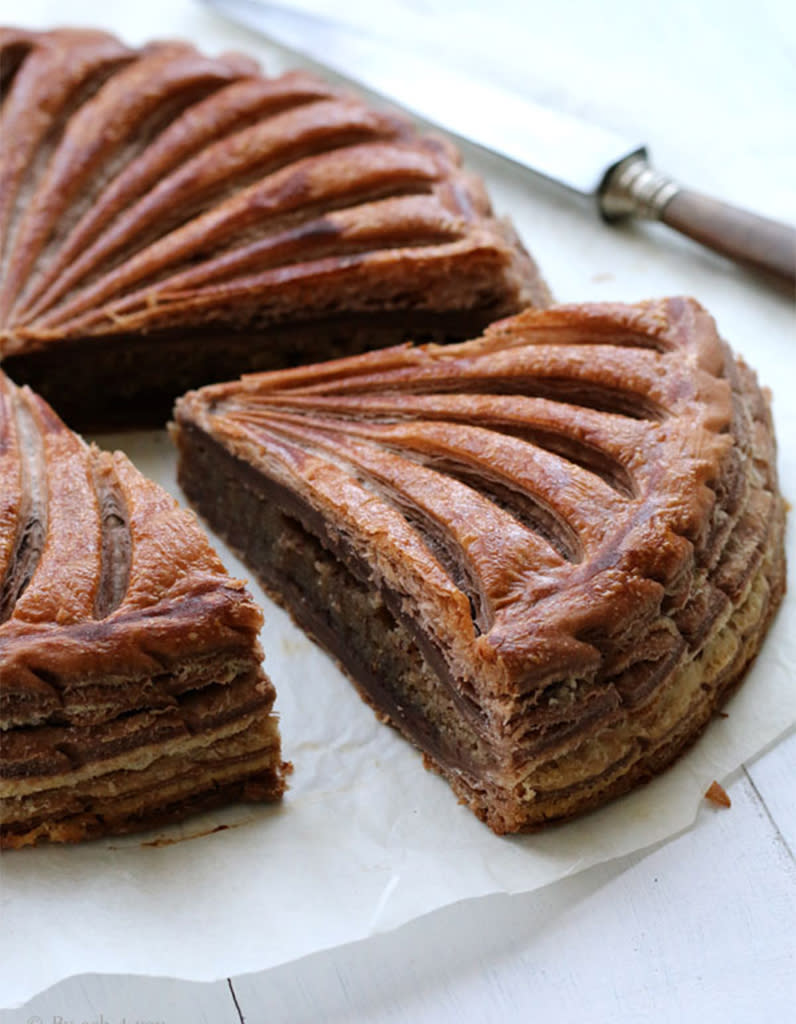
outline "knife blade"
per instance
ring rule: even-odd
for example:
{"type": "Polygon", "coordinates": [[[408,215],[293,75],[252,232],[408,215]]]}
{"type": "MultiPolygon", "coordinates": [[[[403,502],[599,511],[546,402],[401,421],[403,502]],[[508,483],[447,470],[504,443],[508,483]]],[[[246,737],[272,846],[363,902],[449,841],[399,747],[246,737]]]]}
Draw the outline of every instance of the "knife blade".
{"type": "Polygon", "coordinates": [[[651,167],[647,147],[486,81],[477,80],[448,67],[424,59],[385,40],[360,34],[349,25],[316,14],[260,0],[199,0],[229,20],[243,26],[361,86],[454,135],[497,154],[569,190],[579,198],[590,201],[607,223],[631,217],[660,221],[701,244],[791,287],[796,283],[796,229],[688,189],[651,167]]]}

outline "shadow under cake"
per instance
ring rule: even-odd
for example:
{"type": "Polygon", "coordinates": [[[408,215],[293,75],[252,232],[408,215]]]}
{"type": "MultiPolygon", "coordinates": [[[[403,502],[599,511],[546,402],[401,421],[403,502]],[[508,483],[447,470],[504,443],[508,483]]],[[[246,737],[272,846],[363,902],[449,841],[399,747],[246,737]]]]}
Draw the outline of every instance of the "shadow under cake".
{"type": "Polygon", "coordinates": [[[255,375],[190,393],[177,402],[174,428],[181,486],[202,516],[247,561],[267,589],[340,664],[366,700],[424,752],[426,764],[446,777],[457,796],[498,833],[527,830],[592,809],[661,771],[698,736],[754,659],[785,588],[784,504],[777,487],[774,439],[768,403],[752,372],[721,340],[712,319],[694,300],[675,298],[635,305],[583,305],[528,312],[493,325],[476,341],[450,346],[403,346],[300,369],[255,375]]]}

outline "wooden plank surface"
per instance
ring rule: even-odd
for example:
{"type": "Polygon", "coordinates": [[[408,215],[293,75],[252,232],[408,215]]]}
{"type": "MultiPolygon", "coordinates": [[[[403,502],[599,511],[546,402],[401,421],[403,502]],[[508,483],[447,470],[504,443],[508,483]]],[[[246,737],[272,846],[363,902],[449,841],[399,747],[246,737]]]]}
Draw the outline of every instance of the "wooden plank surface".
{"type": "Polygon", "coordinates": [[[87,975],[68,979],[40,994],[19,1009],[0,1011],[0,1024],[184,1024],[240,1024],[240,1018],[229,983],[225,980],[212,984],[186,983],[178,980],[161,978],[87,975]]]}
{"type": "Polygon", "coordinates": [[[541,1019],[602,1022],[649,1020],[723,1022],[759,1020],[762,1006],[770,1021],[787,1021],[796,1002],[796,889],[793,871],[750,783],[742,776],[730,788],[734,806],[726,812],[705,807],[697,828],[655,850],[591,870],[535,895],[496,898],[460,905],[360,946],[306,961],[299,972],[283,968],[257,978],[236,980],[235,989],[245,1019],[250,1022],[371,1021],[380,1024],[405,1021],[541,1019]]]}
{"type": "Polygon", "coordinates": [[[0,1011],[0,1024],[132,1023],[136,1021],[271,1024],[439,1022],[497,1022],[536,1018],[560,1021],[625,1022],[670,1020],[708,1024],[765,1020],[772,1023],[789,1020],[796,1001],[796,870],[785,840],[792,830],[792,737],[728,786],[733,806],[727,811],[705,805],[694,828],[660,847],[588,871],[536,893],[469,901],[420,919],[397,931],[252,976],[206,985],[145,978],[86,976],[61,983],[18,1010],[0,1011]]]}
{"type": "MultiPolygon", "coordinates": [[[[796,860],[796,730],[770,750],[766,752],[745,767],[746,774],[760,797],[761,805],[774,823],[782,842],[786,847],[792,860],[796,860]]],[[[794,685],[796,685],[796,666],[794,666],[794,685]]]]}

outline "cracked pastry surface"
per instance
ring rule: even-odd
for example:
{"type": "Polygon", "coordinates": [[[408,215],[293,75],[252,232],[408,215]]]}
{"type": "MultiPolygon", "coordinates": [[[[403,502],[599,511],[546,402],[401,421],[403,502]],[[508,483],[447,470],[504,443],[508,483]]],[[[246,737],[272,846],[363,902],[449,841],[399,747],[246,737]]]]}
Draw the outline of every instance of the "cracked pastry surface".
{"type": "Polygon", "coordinates": [[[462,169],[456,149],[442,139],[419,135],[402,117],[377,111],[302,71],[267,79],[252,60],[232,53],[209,59],[184,42],[155,42],[137,50],[102,32],[68,28],[45,33],[0,28],[0,344],[0,355],[14,380],[34,386],[73,427],[164,422],[175,396],[190,387],[245,372],[315,360],[412,338],[470,338],[496,317],[549,302],[547,289],[509,224],[495,219],[482,183],[462,169]]]}
{"type": "Polygon", "coordinates": [[[156,485],[137,472],[124,455],[90,447],[64,425],[42,399],[0,373],[0,846],[14,848],[44,840],[67,841],[135,830],[183,817],[192,811],[237,799],[276,800],[284,787],[273,687],[263,671],[258,636],[262,615],[242,584],[228,576],[193,516],[156,485]]]}
{"type": "Polygon", "coordinates": [[[266,587],[339,662],[368,702],[423,751],[427,765],[445,775],[458,797],[498,833],[527,830],[589,810],[658,773],[697,737],[753,660],[785,588],[784,504],[777,487],[774,438],[767,401],[750,369],[721,340],[712,319],[694,300],[675,298],[629,306],[596,304],[527,312],[491,326],[481,338],[458,346],[401,346],[314,366],[252,376],[187,394],[177,403],[174,426],[183,489],[200,513],[256,571],[266,587]]]}

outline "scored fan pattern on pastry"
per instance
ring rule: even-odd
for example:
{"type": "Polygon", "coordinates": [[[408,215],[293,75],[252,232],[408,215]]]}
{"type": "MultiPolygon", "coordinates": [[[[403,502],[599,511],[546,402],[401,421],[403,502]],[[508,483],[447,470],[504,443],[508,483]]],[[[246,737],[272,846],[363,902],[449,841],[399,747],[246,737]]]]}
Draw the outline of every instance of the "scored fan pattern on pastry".
{"type": "MultiPolygon", "coordinates": [[[[267,584],[338,657],[373,702],[428,752],[463,797],[500,832],[568,814],[612,794],[667,760],[696,732],[748,661],[783,590],[782,501],[778,498],[768,408],[750,372],[732,359],[708,315],[691,301],[675,299],[635,306],[566,307],[524,314],[491,327],[481,340],[458,346],[402,348],[208,388],[182,399],[177,411],[184,488],[203,514],[248,556],[267,584]],[[291,520],[378,591],[439,672],[429,690],[386,695],[361,666],[352,668],[346,645],[356,645],[354,630],[342,642],[331,640],[326,625],[340,599],[310,583],[300,594],[280,567],[281,535],[291,520]],[[223,481],[202,487],[200,441],[191,434],[199,431],[269,480],[267,493],[287,517],[263,529],[273,549],[235,529],[234,508],[221,512],[223,481]],[[417,714],[438,719],[420,729],[417,714]]],[[[328,554],[309,546],[316,572],[328,554]]]]}
{"type": "Polygon", "coordinates": [[[149,822],[179,817],[205,804],[249,793],[278,798],[283,788],[276,721],[270,713],[275,692],[260,666],[262,655],[257,638],[263,617],[241,583],[229,577],[192,514],[180,509],[172,497],[137,472],[124,455],[90,447],[62,423],[47,404],[27,389],[19,389],[0,371],[0,846],[25,845],[43,838],[67,840],[143,827],[149,822]]]}
{"type": "MultiPolygon", "coordinates": [[[[4,75],[0,135],[4,140],[0,169],[0,356],[26,355],[58,342],[198,328],[244,329],[335,316],[373,315],[422,310],[430,317],[470,314],[466,330],[531,303],[547,303],[547,292],[509,226],[495,220],[481,183],[461,170],[457,152],[441,139],[419,136],[406,119],[373,109],[302,71],[264,78],[253,61],[237,54],[208,59],[183,42],[157,42],[136,51],[97,31],[64,30],[40,34],[0,30],[0,62],[4,75]]],[[[254,355],[234,368],[236,372],[259,365],[254,355]]]]}

